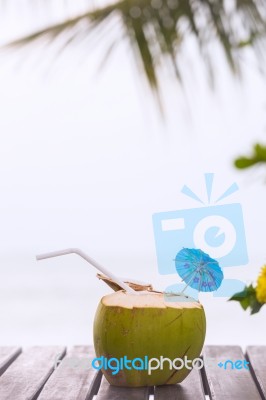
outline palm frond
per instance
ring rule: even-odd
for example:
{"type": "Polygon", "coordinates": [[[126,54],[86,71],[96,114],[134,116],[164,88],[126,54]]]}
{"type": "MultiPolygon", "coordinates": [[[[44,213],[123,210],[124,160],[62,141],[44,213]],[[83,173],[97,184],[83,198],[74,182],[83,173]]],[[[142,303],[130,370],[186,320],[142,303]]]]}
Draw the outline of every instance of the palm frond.
{"type": "MultiPolygon", "coordinates": [[[[31,43],[44,37],[54,40],[61,34],[68,33],[65,37],[66,44],[72,42],[71,36],[82,34],[88,35],[103,27],[108,19],[120,17],[124,31],[114,40],[116,44],[127,36],[141,65],[149,85],[155,93],[159,94],[159,68],[162,63],[170,61],[171,69],[175,72],[177,79],[181,80],[178,53],[182,45],[186,40],[188,36],[193,35],[196,39],[200,48],[209,73],[215,75],[215,71],[212,70],[211,55],[209,48],[210,43],[215,40],[219,42],[229,66],[234,73],[240,75],[241,67],[239,60],[239,55],[243,47],[250,46],[258,56],[255,43],[259,39],[264,40],[266,33],[266,5],[265,0],[235,0],[229,7],[228,2],[220,0],[119,0],[113,4],[84,13],[72,19],[68,19],[62,22],[33,33],[10,44],[10,46],[20,46],[31,43]]],[[[108,52],[116,46],[111,43],[108,52]]]]}

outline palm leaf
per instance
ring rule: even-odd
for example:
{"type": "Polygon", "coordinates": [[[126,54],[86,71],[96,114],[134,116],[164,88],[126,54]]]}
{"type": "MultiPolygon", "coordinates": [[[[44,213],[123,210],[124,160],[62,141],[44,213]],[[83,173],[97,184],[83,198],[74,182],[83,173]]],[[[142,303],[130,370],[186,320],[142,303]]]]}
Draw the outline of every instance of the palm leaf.
{"type": "MultiPolygon", "coordinates": [[[[123,31],[114,39],[114,43],[110,43],[109,51],[126,36],[131,44],[138,63],[141,67],[151,88],[155,93],[159,94],[159,68],[162,63],[167,63],[175,72],[177,79],[181,80],[178,55],[179,50],[189,35],[194,35],[202,52],[203,59],[210,74],[215,76],[211,61],[210,43],[215,40],[219,42],[229,65],[234,74],[241,75],[241,65],[239,61],[239,55],[243,48],[250,45],[258,56],[264,53],[264,44],[266,21],[266,4],[264,0],[237,0],[228,8],[228,2],[217,0],[120,0],[111,5],[84,13],[72,19],[68,19],[62,22],[33,33],[8,45],[11,46],[22,46],[44,38],[55,40],[60,35],[65,34],[65,45],[72,42],[74,37],[88,35],[105,26],[108,20],[117,17],[121,20],[123,31]],[[255,45],[260,38],[263,52],[259,53],[258,49],[255,45]]],[[[106,32],[107,40],[110,32],[106,32]]]]}

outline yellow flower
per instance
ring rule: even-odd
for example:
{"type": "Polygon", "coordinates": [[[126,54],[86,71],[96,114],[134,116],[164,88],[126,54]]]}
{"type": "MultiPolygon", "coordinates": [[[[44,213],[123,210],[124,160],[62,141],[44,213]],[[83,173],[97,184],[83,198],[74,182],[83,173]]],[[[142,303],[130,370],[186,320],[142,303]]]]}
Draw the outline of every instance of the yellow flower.
{"type": "Polygon", "coordinates": [[[266,264],[262,269],[257,281],[256,294],[257,300],[261,303],[266,303],[266,264]]]}

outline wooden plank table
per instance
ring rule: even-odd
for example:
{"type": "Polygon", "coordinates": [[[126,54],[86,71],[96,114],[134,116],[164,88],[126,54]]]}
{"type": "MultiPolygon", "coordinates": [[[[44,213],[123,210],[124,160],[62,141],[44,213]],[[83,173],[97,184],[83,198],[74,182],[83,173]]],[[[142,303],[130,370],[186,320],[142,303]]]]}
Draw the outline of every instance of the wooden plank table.
{"type": "Polygon", "coordinates": [[[204,366],[201,370],[194,369],[181,384],[155,387],[131,388],[122,388],[110,386],[100,372],[91,367],[91,360],[94,356],[93,348],[89,346],[75,346],[68,349],[63,346],[52,346],[46,347],[37,346],[23,349],[19,347],[0,347],[0,400],[137,400],[202,400],[206,399],[215,400],[266,400],[266,346],[248,346],[245,355],[239,346],[205,346],[202,355],[204,366]]]}

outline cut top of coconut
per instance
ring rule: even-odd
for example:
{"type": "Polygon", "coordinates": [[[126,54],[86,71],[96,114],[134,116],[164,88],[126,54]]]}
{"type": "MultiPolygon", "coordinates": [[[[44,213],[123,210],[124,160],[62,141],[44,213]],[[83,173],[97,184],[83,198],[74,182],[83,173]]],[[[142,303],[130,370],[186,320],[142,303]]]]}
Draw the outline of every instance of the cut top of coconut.
{"type": "Polygon", "coordinates": [[[107,306],[121,307],[130,309],[135,308],[176,308],[180,309],[187,308],[197,308],[201,309],[202,305],[194,299],[185,295],[176,293],[149,292],[144,292],[136,294],[127,293],[124,291],[120,291],[104,296],[102,300],[102,303],[107,306]]]}

